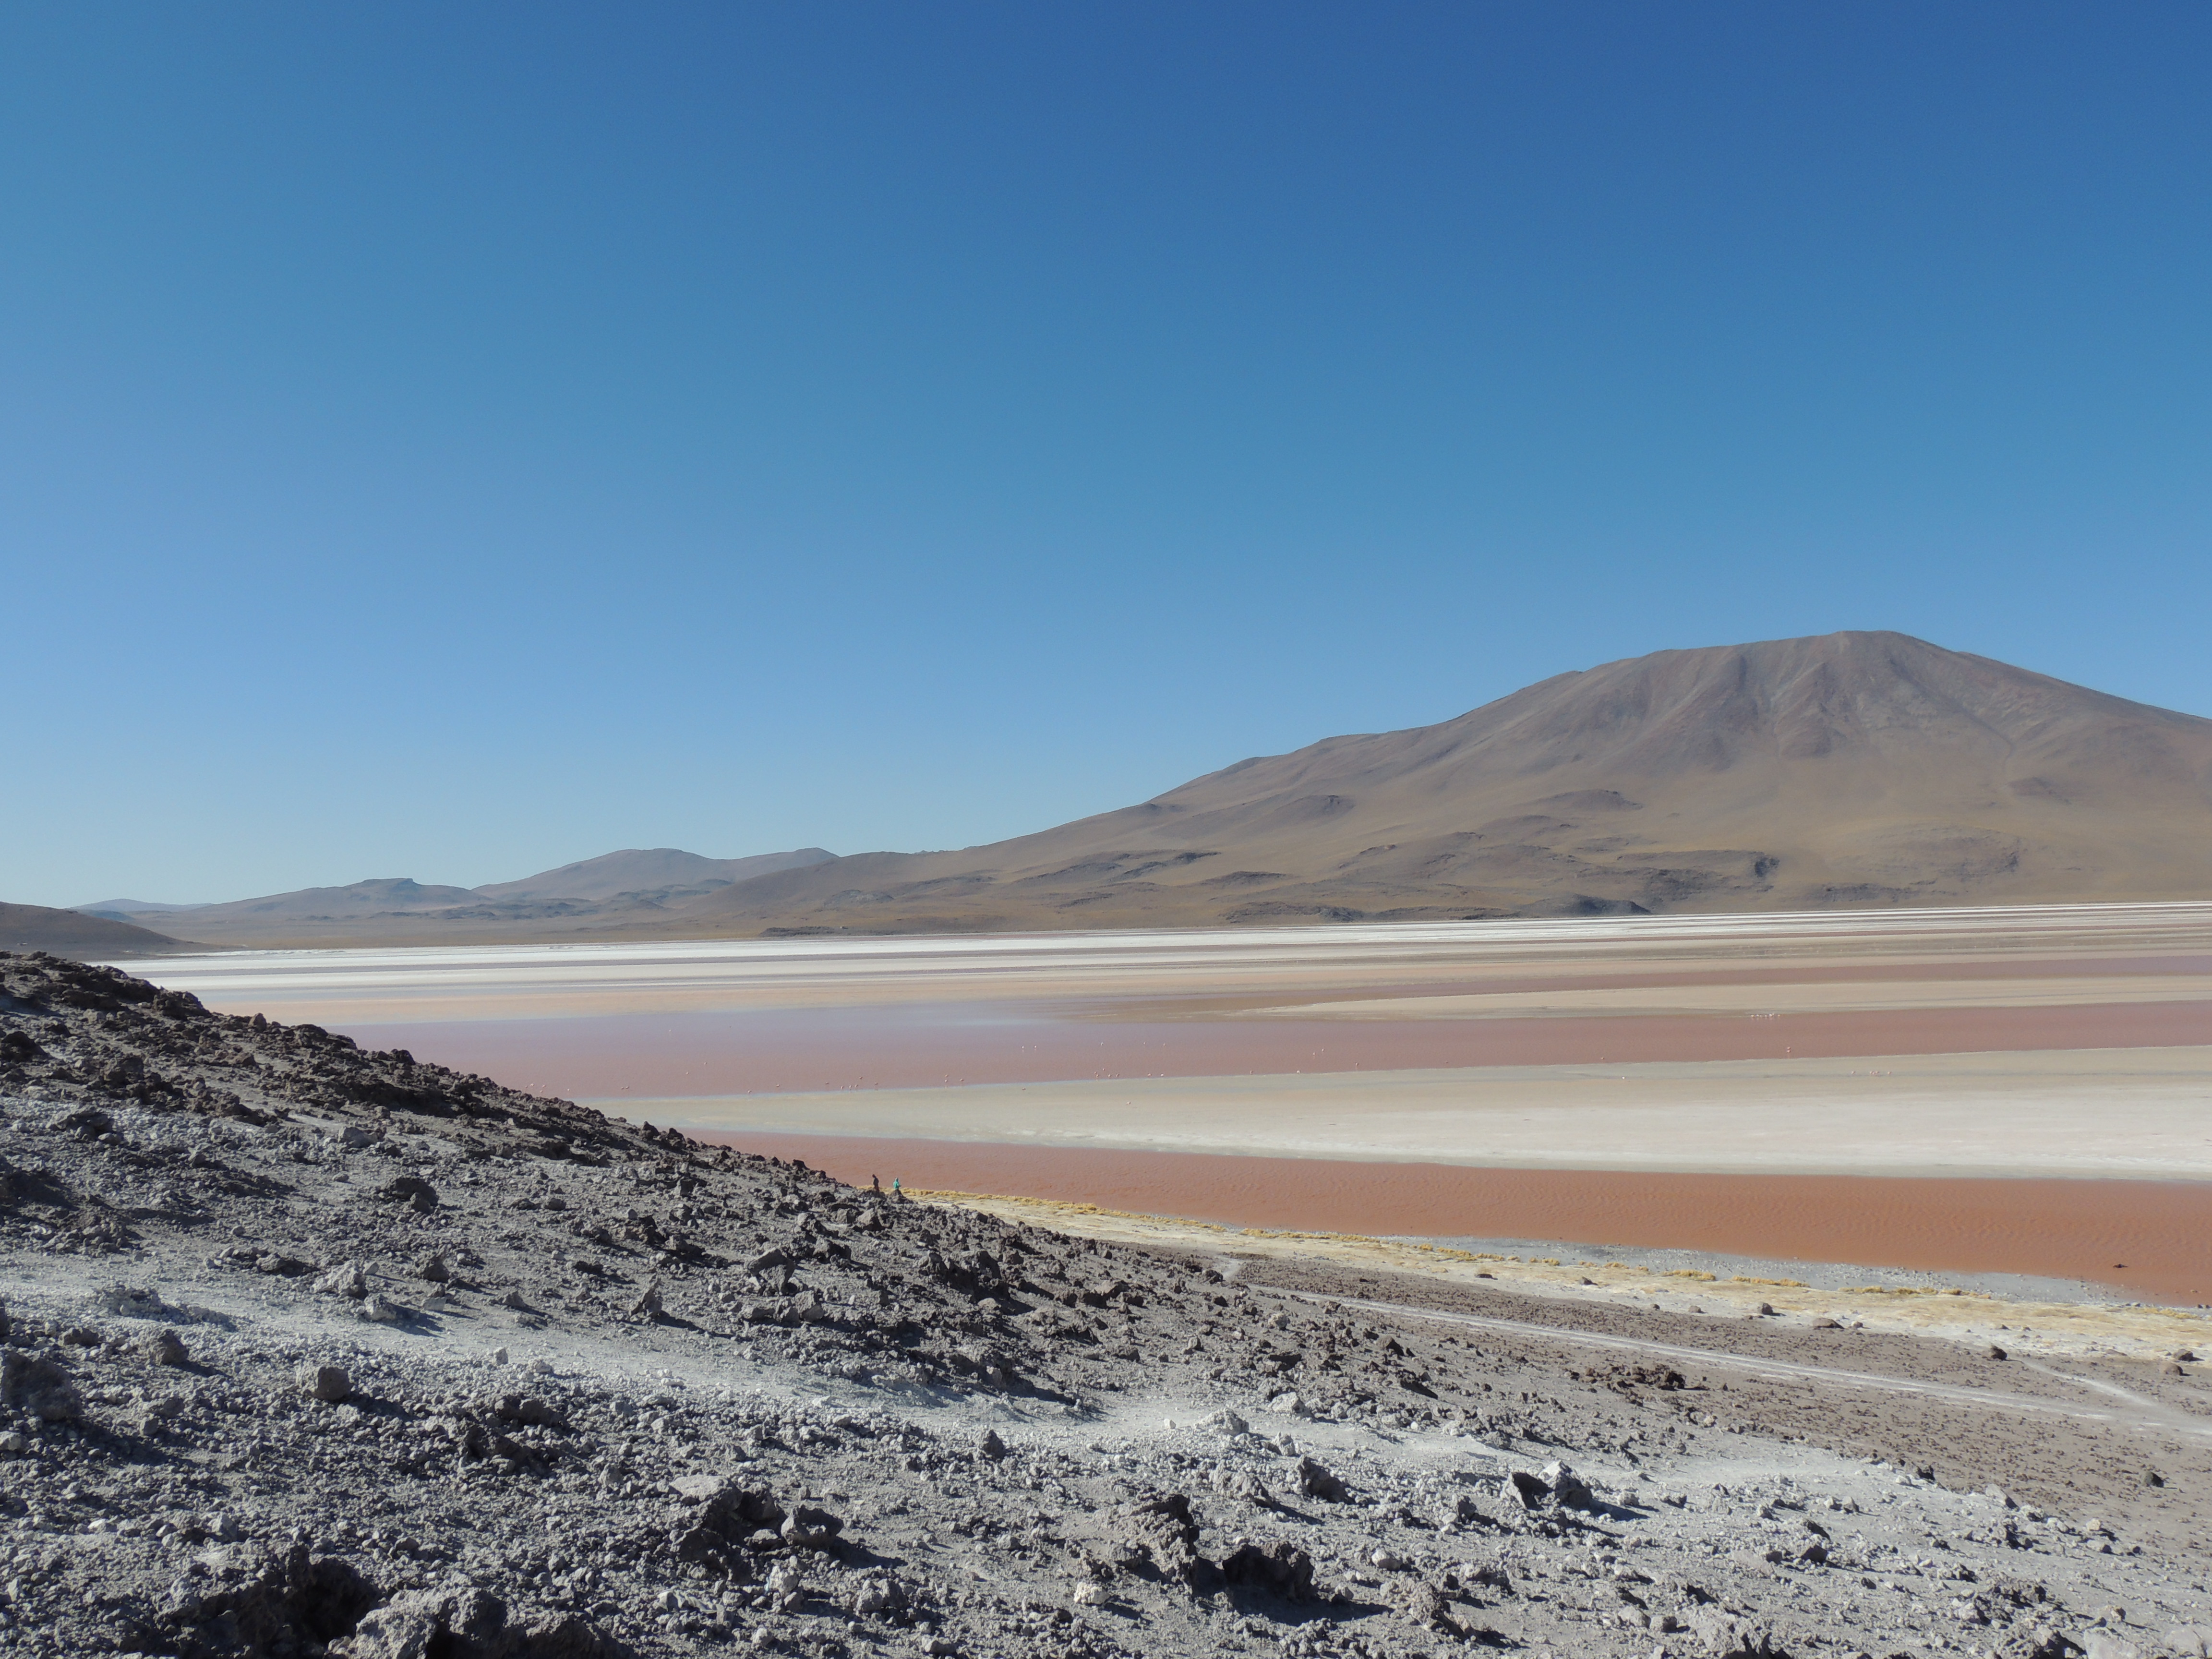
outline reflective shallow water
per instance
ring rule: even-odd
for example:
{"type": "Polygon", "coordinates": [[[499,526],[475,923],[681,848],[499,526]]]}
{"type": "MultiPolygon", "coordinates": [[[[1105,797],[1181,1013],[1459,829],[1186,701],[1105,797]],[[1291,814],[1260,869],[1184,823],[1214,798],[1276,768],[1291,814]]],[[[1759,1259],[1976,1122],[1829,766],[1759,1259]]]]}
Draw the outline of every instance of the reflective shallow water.
{"type": "MultiPolygon", "coordinates": [[[[1179,933],[234,953],[133,966],[227,1011],[308,1021],[528,1089],[621,1109],[643,1100],[671,1121],[853,1130],[914,1144],[908,1160],[940,1170],[926,1183],[1058,1196],[1073,1181],[1087,1201],[1268,1224],[1400,1233],[1506,1233],[1657,1245],[1692,1228],[1696,1248],[2075,1275],[2142,1257],[2168,1285],[2199,1285],[2185,1241],[2201,1187],[2124,1200],[2120,1183],[1897,1182],[1893,1199],[1862,1187],[1799,1188],[1787,1204],[1694,1183],[1675,1158],[1644,1188],[1553,1168],[1540,1180],[1465,1167],[1482,1154],[1447,1112],[1431,1148],[1402,1121],[1387,1136],[1361,1115],[1358,1081],[1381,1074],[1578,1079],[1614,1066],[1591,1127],[1638,1104],[1639,1133],[1680,1120],[1682,1133],[1638,1140],[1712,1156],[1711,1180],[1834,1180],[1836,1103],[1861,1108],[1857,1067],[1824,1096],[1776,1086],[1776,1114],[1827,1115],[1828,1148],[1811,1173],[1741,1176],[1699,1113],[1699,1067],[1775,1066],[1896,1056],[2021,1055],[2099,1055],[2094,1103],[2080,1095],[2081,1131],[2117,1140],[2112,1168],[2128,1168],[2130,1054],[2160,1078],[2160,1147],[2172,1146],[2176,1050],[2212,1043],[2212,905],[1635,919],[1179,933]],[[1296,1161],[1144,1152],[1146,1145],[1203,1144],[1261,1156],[1276,1150],[1244,1095],[1316,1076],[1343,1078],[1351,1100],[1337,1131],[1296,1161]],[[1217,1133],[1148,1141],[1137,1124],[1139,1086],[1178,1079],[1253,1079],[1217,1133]],[[1064,1145],[986,1148],[958,1116],[982,1090],[1058,1085],[1057,1118],[1020,1131],[1064,1145]],[[1467,1206],[1510,1208],[1510,1224],[1471,1225],[1467,1206]],[[2163,1217],[2172,1248],[2124,1230],[2163,1217]],[[835,1101],[865,1094],[884,1109],[841,1115],[835,1101]],[[1114,1079],[1131,1084],[1128,1100],[1081,1091],[1114,1079]]],[[[2001,1165],[2014,1133],[2002,1096],[1987,1089],[1943,1112],[1936,1166],[2001,1165]]],[[[1922,1127],[1911,1111],[1863,1116],[1870,1165],[1911,1164],[1922,1127]]],[[[2075,1108],[2063,1092],[2042,1102],[2041,1134],[2075,1108]]],[[[1593,1132],[1589,1163],[1620,1164],[1622,1149],[1593,1132]]],[[[1204,1115],[1203,1090],[1174,1109],[1204,1115]]]]}

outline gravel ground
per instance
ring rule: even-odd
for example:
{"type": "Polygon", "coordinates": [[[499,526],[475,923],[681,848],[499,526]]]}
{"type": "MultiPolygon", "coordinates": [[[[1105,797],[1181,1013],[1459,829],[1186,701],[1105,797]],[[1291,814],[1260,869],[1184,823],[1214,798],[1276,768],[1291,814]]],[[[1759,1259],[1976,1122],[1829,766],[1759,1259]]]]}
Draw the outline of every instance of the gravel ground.
{"type": "Polygon", "coordinates": [[[2212,1638],[2200,1528],[2212,1466],[2188,1364],[2148,1392],[2094,1374],[2057,1376],[1917,1337],[1863,1342],[1820,1373],[1781,1371],[1749,1322],[1561,1314],[1544,1298],[1112,1244],[861,1188],[292,1027],[222,1016],[109,969],[0,954],[0,1653],[515,1659],[753,1650],[823,1656],[1416,1656],[1485,1647],[1533,1655],[2203,1654],[2212,1638]]]}

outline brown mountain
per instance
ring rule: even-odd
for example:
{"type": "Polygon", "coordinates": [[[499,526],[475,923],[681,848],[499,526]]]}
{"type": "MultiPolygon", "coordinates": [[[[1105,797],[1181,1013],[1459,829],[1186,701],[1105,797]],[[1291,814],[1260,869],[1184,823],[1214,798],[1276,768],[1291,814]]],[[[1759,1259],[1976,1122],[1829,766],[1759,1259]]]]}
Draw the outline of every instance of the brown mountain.
{"type": "Polygon", "coordinates": [[[198,951],[206,947],[113,919],[94,916],[68,909],[0,902],[0,950],[23,952],[43,951],[58,956],[107,962],[198,951]]]}
{"type": "Polygon", "coordinates": [[[671,849],[632,850],[473,890],[382,880],[169,913],[160,922],[210,941],[240,945],[419,943],[750,936],[765,933],[972,931],[2212,896],[2212,720],[2151,708],[1894,633],[1848,634],[1654,654],[1552,678],[1442,725],[1329,739],[1288,755],[1246,760],[1135,805],[1006,842],[953,852],[832,856],[818,849],[718,861],[671,849]]]}
{"type": "Polygon", "coordinates": [[[421,884],[406,878],[372,878],[342,886],[310,888],[233,902],[190,906],[118,900],[77,908],[84,915],[186,929],[200,939],[246,947],[310,945],[488,943],[537,938],[607,937],[613,929],[632,937],[667,930],[673,913],[690,901],[749,878],[833,859],[824,849],[812,848],[718,860],[672,848],[620,850],[516,880],[468,888],[421,884]]]}
{"type": "Polygon", "coordinates": [[[1289,755],[1247,760],[1133,806],[1005,842],[949,853],[852,856],[738,884],[684,908],[683,933],[1118,927],[1298,920],[1810,908],[2212,896],[2212,720],[2148,707],[1892,632],[1843,635],[1663,653],[1554,677],[1443,724],[1382,734],[1333,738],[1289,755]]]}
{"type": "Polygon", "coordinates": [[[762,875],[831,860],[835,856],[823,848],[809,848],[719,860],[674,848],[628,849],[607,854],[514,881],[482,885],[471,890],[475,896],[495,901],[606,900],[626,896],[646,897],[664,902],[673,897],[692,896],[762,875]]]}

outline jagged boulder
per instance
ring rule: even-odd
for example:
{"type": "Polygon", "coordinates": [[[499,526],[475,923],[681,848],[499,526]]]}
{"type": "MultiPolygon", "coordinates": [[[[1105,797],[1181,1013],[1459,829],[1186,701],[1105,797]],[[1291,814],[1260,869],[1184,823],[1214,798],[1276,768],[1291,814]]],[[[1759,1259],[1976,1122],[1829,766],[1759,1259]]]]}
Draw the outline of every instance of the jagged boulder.
{"type": "Polygon", "coordinates": [[[597,1659],[607,1651],[606,1642],[589,1622],[574,1616],[556,1617],[523,1626],[510,1623],[506,1603],[482,1589],[429,1589],[404,1593],[362,1617],[351,1634],[330,1644],[332,1659],[597,1659]]]}
{"type": "Polygon", "coordinates": [[[1692,1632],[1702,1644],[1709,1659],[1789,1659],[1788,1650],[1771,1626],[1756,1620],[1737,1618],[1711,1607],[1699,1608],[1690,1620],[1692,1632]]]}
{"type": "Polygon", "coordinates": [[[1121,1512],[1134,1537],[1164,1572],[1194,1584],[1206,1569],[1195,1551],[1201,1529],[1186,1494],[1171,1491],[1130,1504],[1121,1512]]]}
{"type": "Polygon", "coordinates": [[[1564,1462],[1555,1461],[1544,1468],[1540,1476],[1554,1501],[1565,1508],[1589,1509],[1594,1506],[1596,1501],[1588,1485],[1564,1462]]]}
{"type": "Polygon", "coordinates": [[[58,1353],[29,1353],[10,1349],[0,1352],[0,1400],[33,1419],[47,1422],[70,1421],[82,1415],[83,1406],[70,1372],[58,1353]]]}
{"type": "Polygon", "coordinates": [[[1300,1492],[1304,1495],[1327,1502],[1343,1502],[1347,1496],[1347,1488],[1340,1478],[1309,1455],[1300,1458],[1297,1469],[1300,1492]]]}
{"type": "Polygon", "coordinates": [[[1266,1543],[1242,1540],[1222,1563],[1222,1573],[1230,1583],[1259,1588],[1289,1601],[1304,1601],[1315,1598],[1314,1565],[1307,1552],[1284,1540],[1266,1543]]]}
{"type": "Polygon", "coordinates": [[[336,1557],[313,1553],[302,1543],[280,1557],[265,1556],[249,1561],[234,1581],[217,1583],[188,1576],[176,1582],[158,1620],[169,1645],[161,1650],[203,1650],[258,1654],[295,1650],[309,1644],[334,1643],[351,1633],[380,1598],[379,1588],[350,1564],[336,1557]]]}

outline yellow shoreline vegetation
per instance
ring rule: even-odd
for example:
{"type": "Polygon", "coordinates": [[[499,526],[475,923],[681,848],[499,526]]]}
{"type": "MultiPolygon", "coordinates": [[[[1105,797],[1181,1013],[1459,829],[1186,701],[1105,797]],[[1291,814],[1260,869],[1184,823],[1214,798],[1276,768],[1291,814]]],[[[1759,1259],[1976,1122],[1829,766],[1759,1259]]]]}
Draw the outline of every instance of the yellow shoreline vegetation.
{"type": "Polygon", "coordinates": [[[1956,1286],[1869,1285],[1826,1290],[1791,1279],[1719,1275],[1695,1269],[1655,1270],[1636,1263],[1583,1261],[1569,1268],[1559,1259],[1471,1251],[1434,1243],[1322,1231],[1238,1227],[1067,1201],[944,1190],[908,1189],[909,1199],[976,1210],[1012,1223],[1150,1248],[1244,1259],[1304,1260],[1456,1282],[1483,1279],[1528,1294],[1618,1301],[1632,1296],[1668,1310],[1717,1317],[1757,1317],[1763,1304],[1782,1321],[1832,1319],[1843,1327],[1988,1342],[1998,1338],[2008,1351],[2058,1356],[2094,1354],[2155,1364],[2207,1340],[2212,1313],[2147,1304],[2036,1302],[1956,1286]]]}

